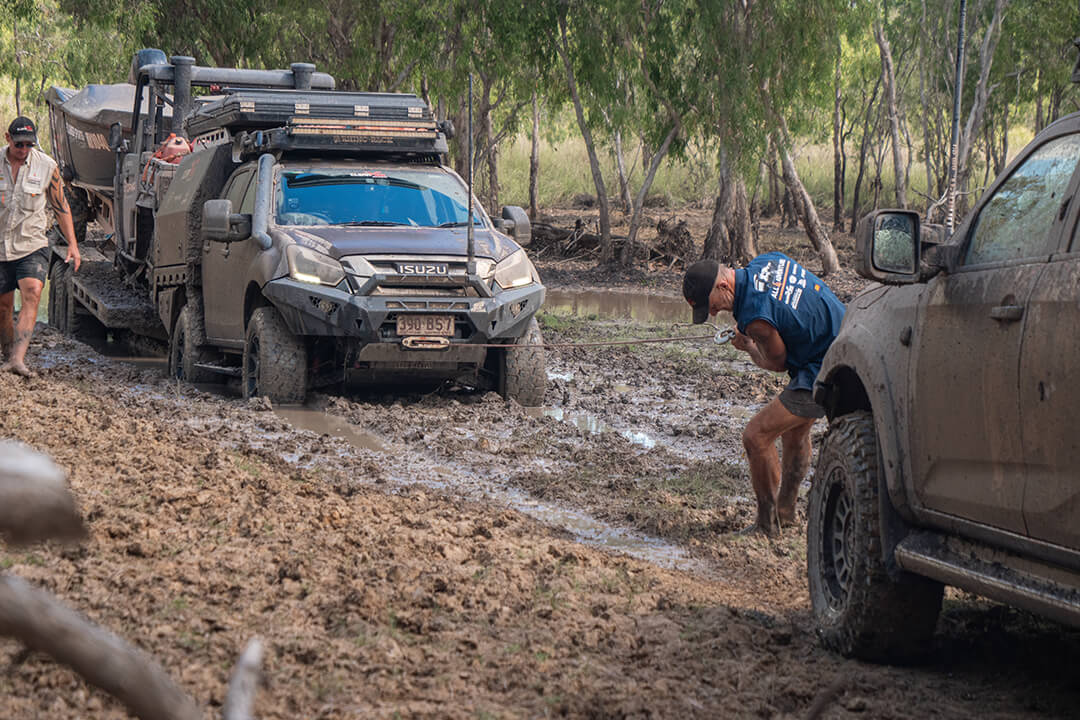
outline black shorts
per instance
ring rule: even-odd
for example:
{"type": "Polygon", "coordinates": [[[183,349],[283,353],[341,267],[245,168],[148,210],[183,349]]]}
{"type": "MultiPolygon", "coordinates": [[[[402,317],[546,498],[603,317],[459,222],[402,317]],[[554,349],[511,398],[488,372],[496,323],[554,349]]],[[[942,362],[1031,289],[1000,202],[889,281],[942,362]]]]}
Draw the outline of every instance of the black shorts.
{"type": "Polygon", "coordinates": [[[815,419],[825,417],[826,410],[814,401],[811,390],[805,389],[792,389],[789,385],[781,393],[779,397],[781,403],[789,412],[799,417],[815,419]]]}
{"type": "Polygon", "coordinates": [[[35,278],[44,284],[48,270],[51,252],[50,247],[45,247],[15,260],[0,262],[0,296],[17,290],[19,280],[26,278],[35,278]]]}

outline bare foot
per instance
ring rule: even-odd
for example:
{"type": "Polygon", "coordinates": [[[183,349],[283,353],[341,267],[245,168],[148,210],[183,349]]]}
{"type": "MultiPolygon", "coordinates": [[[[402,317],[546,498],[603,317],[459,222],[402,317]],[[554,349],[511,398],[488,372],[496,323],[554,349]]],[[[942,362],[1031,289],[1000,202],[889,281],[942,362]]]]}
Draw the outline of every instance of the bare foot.
{"type": "Polygon", "coordinates": [[[37,374],[31,370],[23,363],[16,363],[12,361],[8,361],[2,366],[0,366],[0,371],[7,371],[21,376],[27,378],[36,378],[37,374]]]}

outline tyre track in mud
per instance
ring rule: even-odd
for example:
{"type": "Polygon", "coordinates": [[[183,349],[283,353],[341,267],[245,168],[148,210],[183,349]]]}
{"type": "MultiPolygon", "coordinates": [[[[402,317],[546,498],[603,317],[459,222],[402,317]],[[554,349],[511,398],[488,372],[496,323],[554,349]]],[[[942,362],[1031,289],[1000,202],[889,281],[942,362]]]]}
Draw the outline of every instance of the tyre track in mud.
{"type": "MultiPolygon", "coordinates": [[[[808,624],[799,534],[775,543],[727,535],[714,518],[689,535],[688,545],[716,574],[689,574],[586,547],[512,510],[440,490],[401,485],[397,480],[449,459],[447,481],[472,472],[512,484],[537,471],[555,495],[560,477],[591,466],[590,476],[565,478],[581,497],[612,498],[632,489],[628,478],[662,476],[665,468],[692,465],[695,448],[737,441],[737,422],[718,423],[702,437],[688,430],[710,426],[688,409],[685,421],[656,420],[656,436],[687,439],[684,450],[643,449],[615,433],[591,435],[566,422],[535,418],[493,396],[448,395],[390,401],[322,397],[324,408],[389,441],[384,452],[352,451],[339,439],[300,432],[258,404],[211,396],[101,356],[39,327],[29,357],[43,372],[35,381],[0,375],[0,432],[49,453],[68,471],[91,533],[84,546],[3,550],[0,566],[60,595],[64,600],[150,652],[206,707],[222,702],[228,667],[250,635],[267,638],[269,686],[260,693],[256,713],[263,718],[444,717],[800,717],[824,688],[841,684],[826,717],[1013,717],[1065,714],[1078,699],[1053,659],[1076,656],[1077,635],[1004,607],[956,596],[946,613],[937,659],[924,669],[886,668],[845,661],[820,649],[808,624]],[[660,429],[686,427],[678,436],[660,429]]],[[[118,705],[47,659],[0,639],[0,705],[9,717],[124,718],[118,705]]],[[[614,427],[637,425],[604,411],[610,393],[594,392],[599,383],[626,383],[622,353],[596,360],[557,359],[589,377],[564,388],[573,409],[595,410],[614,427]]],[[[678,359],[657,379],[657,392],[754,405],[758,381],[734,375],[709,394],[678,359]]],[[[684,525],[697,517],[683,503],[692,493],[668,486],[668,498],[684,525]]]]}

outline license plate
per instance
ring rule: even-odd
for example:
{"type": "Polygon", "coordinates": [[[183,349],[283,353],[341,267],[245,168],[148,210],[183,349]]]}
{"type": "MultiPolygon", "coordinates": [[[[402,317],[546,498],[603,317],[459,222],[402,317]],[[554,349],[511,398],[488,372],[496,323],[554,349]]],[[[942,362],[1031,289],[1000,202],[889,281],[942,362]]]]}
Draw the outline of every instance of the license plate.
{"type": "Polygon", "coordinates": [[[405,276],[444,276],[449,274],[448,263],[433,263],[416,262],[412,263],[397,263],[398,274],[405,276]]]}
{"type": "Polygon", "coordinates": [[[406,315],[397,317],[397,335],[402,336],[445,336],[450,337],[454,335],[454,317],[442,315],[406,315]]]}

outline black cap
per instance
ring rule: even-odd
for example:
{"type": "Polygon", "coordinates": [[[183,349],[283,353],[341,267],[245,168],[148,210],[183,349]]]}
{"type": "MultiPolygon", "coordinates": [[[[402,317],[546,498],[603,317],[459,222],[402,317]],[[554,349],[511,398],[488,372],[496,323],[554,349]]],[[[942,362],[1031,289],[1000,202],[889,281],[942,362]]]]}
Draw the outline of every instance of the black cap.
{"type": "Polygon", "coordinates": [[[709,297],[715,285],[720,267],[718,261],[707,259],[693,263],[687,270],[683,279],[683,290],[684,298],[693,305],[693,323],[698,324],[704,323],[709,316],[709,297]]]}
{"type": "Polygon", "coordinates": [[[32,120],[23,116],[19,116],[13,120],[8,129],[8,133],[13,141],[24,141],[37,142],[36,132],[36,128],[32,120]]]}

